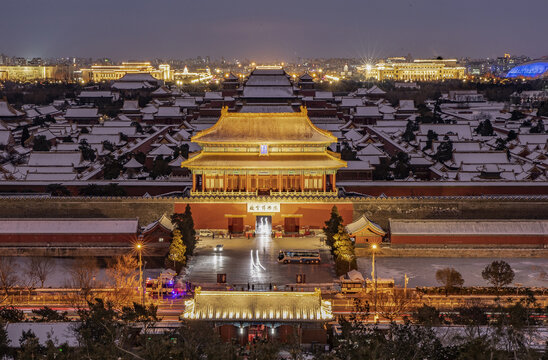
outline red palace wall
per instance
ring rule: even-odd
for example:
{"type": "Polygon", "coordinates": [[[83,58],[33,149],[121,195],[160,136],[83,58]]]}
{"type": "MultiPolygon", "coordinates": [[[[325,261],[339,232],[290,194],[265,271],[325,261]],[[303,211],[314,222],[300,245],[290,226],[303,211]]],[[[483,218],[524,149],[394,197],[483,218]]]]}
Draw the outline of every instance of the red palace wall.
{"type": "Polygon", "coordinates": [[[487,235],[483,236],[463,235],[444,236],[420,235],[391,235],[391,244],[491,244],[495,245],[516,244],[529,244],[544,245],[548,244],[548,237],[544,236],[526,235],[510,235],[506,236],[496,235],[491,236],[487,235]]]}
{"type": "MultiPolygon", "coordinates": [[[[336,205],[340,214],[343,218],[345,224],[352,222],[353,218],[353,203],[280,203],[280,212],[272,213],[263,213],[266,215],[272,215],[272,226],[284,225],[284,215],[299,215],[299,223],[300,227],[307,226],[311,228],[321,228],[325,225],[325,221],[329,219],[332,206],[336,205]]],[[[264,215],[261,213],[247,213],[247,203],[218,203],[191,203],[190,205],[196,229],[227,229],[229,216],[238,216],[244,218],[244,226],[249,225],[253,230],[255,227],[256,215],[264,215]]],[[[183,213],[187,203],[176,203],[174,206],[174,213],[183,213]]]]}

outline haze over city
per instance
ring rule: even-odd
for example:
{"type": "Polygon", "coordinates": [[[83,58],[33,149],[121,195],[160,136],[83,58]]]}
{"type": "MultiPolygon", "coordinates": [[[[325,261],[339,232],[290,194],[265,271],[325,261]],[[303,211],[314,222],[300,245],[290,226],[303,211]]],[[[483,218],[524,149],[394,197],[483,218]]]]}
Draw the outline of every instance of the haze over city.
{"type": "Polygon", "coordinates": [[[83,4],[69,0],[41,1],[26,0],[16,1],[9,0],[2,3],[3,20],[0,25],[2,51],[15,56],[32,57],[110,57],[116,60],[163,58],[184,58],[198,55],[231,58],[248,58],[260,61],[290,60],[300,57],[345,57],[368,58],[411,54],[416,57],[494,57],[509,53],[536,58],[547,55],[548,43],[547,0],[528,0],[517,2],[509,0],[491,1],[462,0],[458,1],[423,0],[417,1],[333,1],[329,0],[264,2],[247,0],[235,1],[214,0],[206,1],[125,1],[97,0],[83,4]]]}

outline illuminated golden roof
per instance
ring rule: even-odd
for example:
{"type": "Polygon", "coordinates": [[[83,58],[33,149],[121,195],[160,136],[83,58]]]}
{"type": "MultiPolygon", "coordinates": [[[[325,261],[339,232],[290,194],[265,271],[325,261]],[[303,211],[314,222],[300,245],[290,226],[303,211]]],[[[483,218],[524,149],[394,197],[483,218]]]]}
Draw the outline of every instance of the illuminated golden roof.
{"type": "Polygon", "coordinates": [[[309,153],[272,153],[263,157],[257,153],[219,153],[201,152],[197,155],[181,163],[181,167],[186,167],[190,169],[311,169],[338,169],[342,167],[346,167],[346,162],[337,157],[335,153],[327,152],[309,153]]]}
{"type": "Polygon", "coordinates": [[[308,118],[306,108],[301,106],[301,112],[275,113],[229,113],[226,107],[222,111],[221,116],[215,125],[210,128],[200,132],[192,138],[192,141],[197,143],[224,144],[241,144],[245,143],[262,144],[325,144],[326,146],[332,143],[337,142],[337,138],[333,136],[330,132],[317,128],[308,118]]]}
{"type": "Polygon", "coordinates": [[[202,291],[197,287],[193,300],[185,301],[185,310],[181,318],[214,321],[264,321],[293,322],[322,321],[328,321],[332,319],[331,302],[322,300],[319,289],[313,292],[256,292],[234,291],[202,291]]]}

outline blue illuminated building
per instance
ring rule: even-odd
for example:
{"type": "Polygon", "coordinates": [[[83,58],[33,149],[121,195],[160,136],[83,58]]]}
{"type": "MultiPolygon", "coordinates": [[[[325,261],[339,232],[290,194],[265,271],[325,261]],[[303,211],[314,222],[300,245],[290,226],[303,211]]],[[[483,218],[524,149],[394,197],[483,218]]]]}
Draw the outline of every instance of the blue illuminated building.
{"type": "Polygon", "coordinates": [[[513,68],[507,73],[506,78],[516,78],[520,77],[529,78],[539,78],[548,77],[548,61],[534,61],[517,66],[513,68]]]}

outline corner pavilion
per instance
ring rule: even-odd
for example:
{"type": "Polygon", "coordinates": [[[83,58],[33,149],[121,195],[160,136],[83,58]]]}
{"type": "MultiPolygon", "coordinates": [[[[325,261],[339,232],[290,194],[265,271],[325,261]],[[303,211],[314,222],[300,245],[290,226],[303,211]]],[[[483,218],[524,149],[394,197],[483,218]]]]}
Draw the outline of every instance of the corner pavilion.
{"type": "MultiPolygon", "coordinates": [[[[269,223],[271,229],[276,228],[286,234],[297,234],[305,228],[320,228],[328,217],[333,205],[337,205],[346,221],[352,221],[352,203],[339,199],[336,184],[336,170],[346,166],[346,162],[340,159],[340,154],[329,151],[327,147],[338,140],[331,133],[317,127],[310,121],[305,107],[301,107],[299,112],[231,112],[225,107],[215,125],[194,135],[191,141],[201,145],[202,151],[190,155],[188,160],[181,163],[181,167],[188,168],[192,173],[192,187],[190,201],[197,229],[208,229],[232,233],[240,233],[257,228],[259,224],[269,223]]],[[[175,204],[175,212],[183,212],[185,204],[175,204]]],[[[259,105],[258,109],[268,109],[259,105]]]]}

